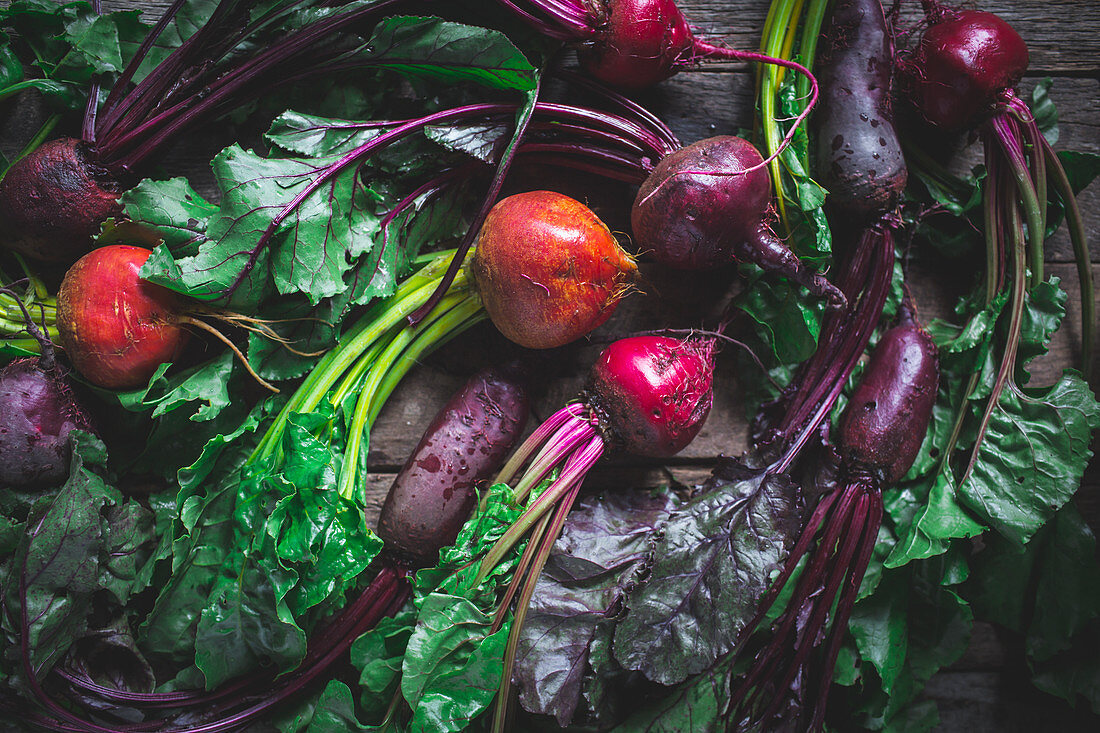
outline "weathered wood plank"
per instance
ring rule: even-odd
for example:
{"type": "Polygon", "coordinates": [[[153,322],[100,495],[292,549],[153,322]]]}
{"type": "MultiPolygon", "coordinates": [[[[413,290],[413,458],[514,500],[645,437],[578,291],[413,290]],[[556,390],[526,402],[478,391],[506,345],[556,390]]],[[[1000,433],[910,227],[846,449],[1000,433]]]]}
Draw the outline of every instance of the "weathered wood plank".
{"type": "MultiPolygon", "coordinates": [[[[1100,36],[1095,30],[1100,22],[1100,4],[1086,0],[983,0],[979,3],[957,0],[947,5],[975,7],[998,14],[1014,26],[1028,43],[1031,61],[1030,73],[1034,75],[1071,72],[1086,72],[1095,70],[1100,56],[1100,36]]],[[[753,50],[757,47],[769,3],[758,0],[679,0],[678,4],[691,24],[709,37],[720,36],[733,48],[753,50]]],[[[918,2],[904,2],[900,26],[903,30],[913,28],[923,20],[918,2]]]]}

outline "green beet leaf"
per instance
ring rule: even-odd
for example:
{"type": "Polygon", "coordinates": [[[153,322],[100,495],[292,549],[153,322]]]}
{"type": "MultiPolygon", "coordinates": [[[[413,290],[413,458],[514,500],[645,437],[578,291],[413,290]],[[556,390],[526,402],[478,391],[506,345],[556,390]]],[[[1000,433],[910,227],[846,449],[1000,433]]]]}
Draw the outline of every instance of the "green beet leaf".
{"type": "Polygon", "coordinates": [[[446,733],[462,730],[488,707],[495,697],[503,670],[503,660],[509,629],[508,624],[491,634],[492,617],[466,598],[433,592],[420,601],[416,627],[409,641],[403,664],[402,693],[413,712],[410,730],[446,733]]]}
{"type": "Polygon", "coordinates": [[[362,57],[363,61],[394,69],[412,76],[419,76],[445,82],[473,81],[490,88],[506,91],[528,91],[534,88],[537,74],[536,69],[503,34],[495,31],[427,17],[395,17],[380,21],[368,42],[368,49],[362,57]]]}
{"type": "Polygon", "coordinates": [[[404,655],[415,626],[416,612],[411,606],[407,605],[394,616],[381,619],[376,626],[356,639],[350,650],[350,658],[353,665],[360,670],[358,686],[359,704],[367,720],[381,719],[390,705],[400,681],[404,655]]]}
{"type": "Polygon", "coordinates": [[[1092,453],[1089,447],[1093,430],[1100,426],[1100,408],[1084,380],[1075,371],[1067,370],[1056,384],[1048,388],[1026,392],[1010,384],[1005,389],[992,416],[972,471],[959,488],[961,499],[980,519],[1014,542],[1024,544],[1076,491],[1092,453]]]}

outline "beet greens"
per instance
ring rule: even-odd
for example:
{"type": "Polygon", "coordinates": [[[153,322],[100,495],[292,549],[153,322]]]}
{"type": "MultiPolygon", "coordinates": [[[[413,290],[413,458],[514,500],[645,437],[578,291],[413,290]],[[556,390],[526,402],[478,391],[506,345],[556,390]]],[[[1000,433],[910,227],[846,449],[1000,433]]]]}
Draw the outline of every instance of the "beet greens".
{"type": "Polygon", "coordinates": [[[0,213],[13,232],[9,246],[35,257],[69,262],[87,249],[106,217],[120,215],[119,194],[133,183],[147,161],[196,126],[222,116],[279,87],[338,72],[376,68],[397,68],[406,74],[470,80],[494,88],[514,88],[530,65],[509,66],[508,54],[474,45],[449,29],[458,26],[433,19],[395,18],[365,34],[401,0],[380,0],[333,8],[322,2],[317,9],[299,0],[285,0],[261,9],[254,0],[221,0],[205,24],[148,72],[144,66],[157,41],[184,3],[177,0],[148,34],[101,105],[89,102],[82,139],[55,140],[18,163],[0,185],[0,213]],[[78,180],[83,207],[65,205],[72,186],[57,185],[60,180],[78,180]],[[485,52],[482,58],[470,65],[468,56],[485,52]]]}

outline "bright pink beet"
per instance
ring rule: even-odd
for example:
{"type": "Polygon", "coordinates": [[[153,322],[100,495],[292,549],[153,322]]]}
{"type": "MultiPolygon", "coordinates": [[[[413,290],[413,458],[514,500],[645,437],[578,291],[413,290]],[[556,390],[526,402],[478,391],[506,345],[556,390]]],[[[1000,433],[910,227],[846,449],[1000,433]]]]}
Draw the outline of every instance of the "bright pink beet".
{"type": "Polygon", "coordinates": [[[712,387],[715,345],[712,339],[680,339],[658,336],[637,336],[616,341],[605,350],[591,370],[586,391],[586,401],[598,418],[608,446],[647,456],[666,457],[679,453],[698,433],[711,410],[713,395],[712,387]]]}
{"type": "Polygon", "coordinates": [[[689,62],[694,58],[695,39],[686,20],[673,0],[606,0],[600,4],[598,23],[599,39],[581,49],[579,55],[581,63],[590,74],[610,85],[627,89],[642,89],[674,75],[677,65],[689,62]]]}
{"type": "Polygon", "coordinates": [[[998,16],[987,12],[967,10],[954,12],[946,11],[925,31],[914,57],[903,67],[903,76],[913,102],[930,123],[946,129],[961,129],[973,126],[1018,84],[1029,63],[1027,46],[1019,34],[1005,21],[998,16]]]}

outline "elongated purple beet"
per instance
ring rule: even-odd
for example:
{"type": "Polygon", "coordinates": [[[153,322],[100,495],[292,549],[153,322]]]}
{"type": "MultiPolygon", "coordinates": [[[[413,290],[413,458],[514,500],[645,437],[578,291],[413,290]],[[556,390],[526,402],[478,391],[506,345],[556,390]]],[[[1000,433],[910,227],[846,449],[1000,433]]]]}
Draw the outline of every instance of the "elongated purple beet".
{"type": "Polygon", "coordinates": [[[756,264],[767,270],[787,277],[839,305],[845,302],[843,294],[823,277],[809,270],[786,245],[777,238],[770,226],[772,215],[770,178],[759,153],[749,142],[734,136],[718,136],[696,142],[664,157],[641,185],[632,209],[631,222],[638,248],[664,264],[683,269],[699,269],[727,264],[739,260],[756,264]]]}
{"type": "Polygon", "coordinates": [[[760,604],[757,616],[746,628],[754,629],[799,566],[803,567],[787,605],[771,627],[771,635],[731,697],[731,706],[747,724],[770,725],[792,698],[797,699],[794,731],[820,731],[824,719],[829,691],[842,640],[876,541],[883,511],[882,488],[902,477],[912,464],[929,425],[939,380],[938,359],[934,344],[905,305],[898,324],[883,334],[842,416],[837,433],[842,460],[841,472],[834,488],[823,495],[805,525],[781,571],[760,604]]]}
{"type": "Polygon", "coordinates": [[[938,390],[938,355],[930,335],[920,326],[906,308],[899,323],[884,333],[874,351],[871,359],[840,420],[838,442],[846,464],[851,471],[867,470],[879,475],[881,486],[895,483],[906,473],[916,457],[928,426],[938,390]]]}
{"type": "Polygon", "coordinates": [[[514,446],[527,422],[529,407],[526,385],[515,369],[485,369],[476,374],[448,402],[434,418],[391,486],[378,520],[377,531],[389,549],[421,566],[434,562],[440,549],[452,543],[462,525],[469,517],[477,496],[477,485],[498,470],[505,456],[514,446]]]}
{"type": "Polygon", "coordinates": [[[907,182],[907,170],[900,142],[894,128],[891,92],[894,63],[894,42],[879,0],[837,0],[824,27],[816,67],[821,89],[820,105],[812,120],[816,135],[817,180],[829,191],[828,204],[831,209],[863,219],[875,219],[894,208],[907,182]]]}

